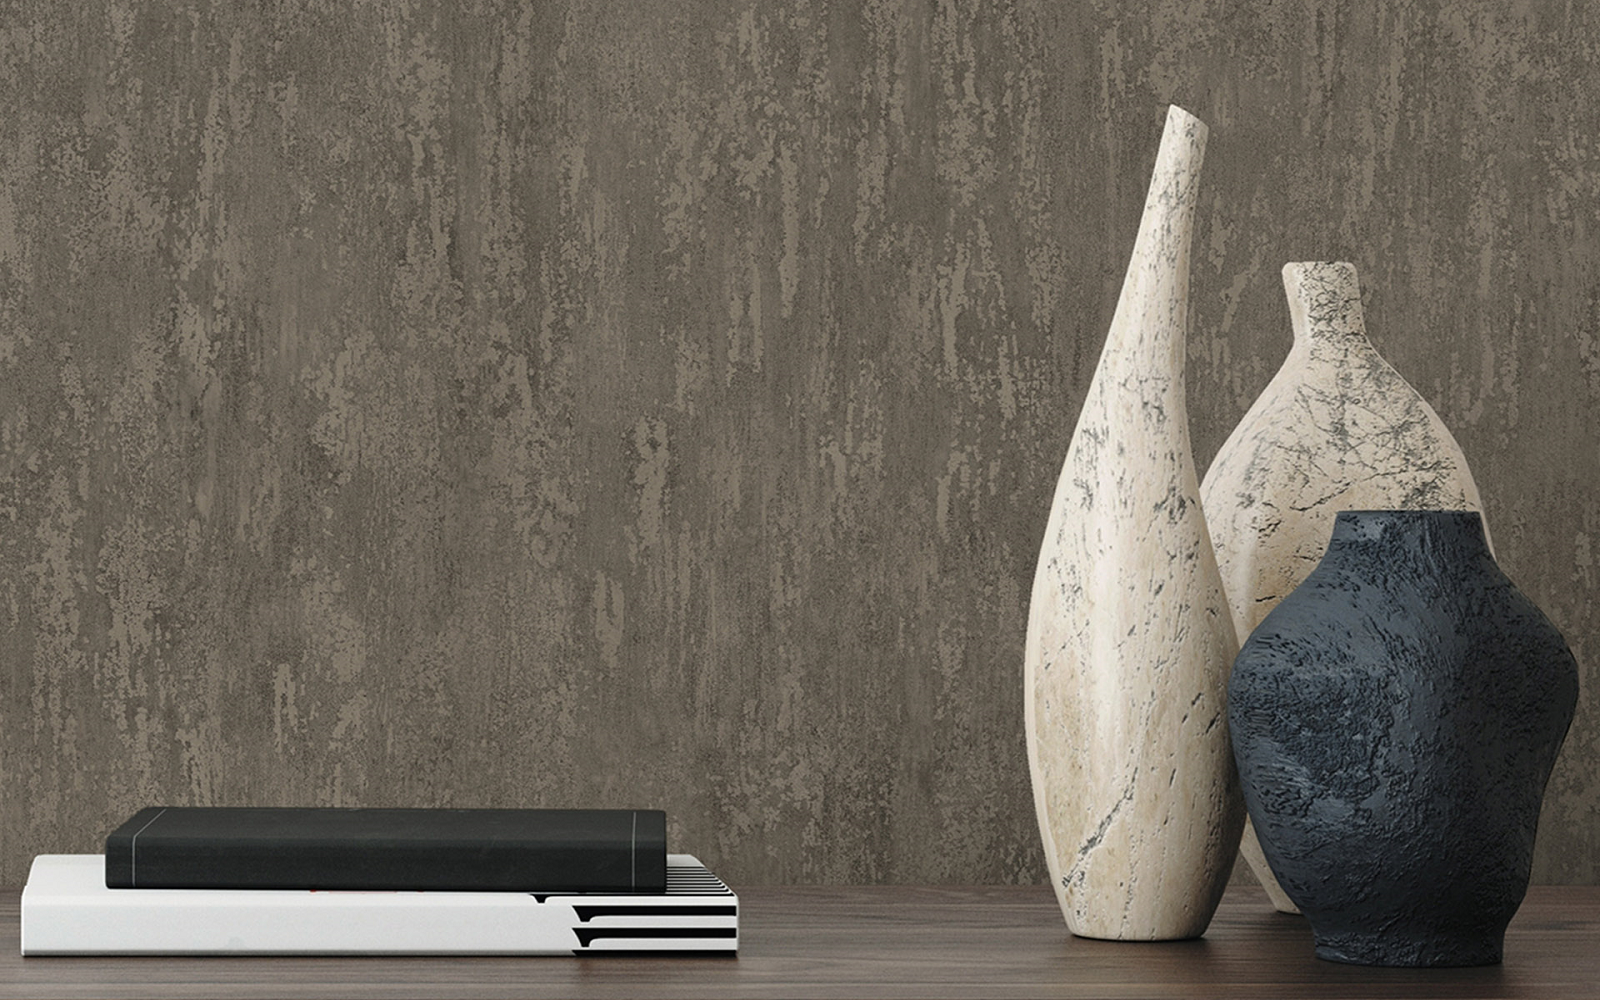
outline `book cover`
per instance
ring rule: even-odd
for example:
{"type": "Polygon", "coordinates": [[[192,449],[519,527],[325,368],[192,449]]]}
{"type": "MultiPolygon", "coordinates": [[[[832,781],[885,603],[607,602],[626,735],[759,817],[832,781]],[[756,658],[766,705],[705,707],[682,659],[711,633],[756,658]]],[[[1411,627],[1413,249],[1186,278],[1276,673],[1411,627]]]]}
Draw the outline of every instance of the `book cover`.
{"type": "Polygon", "coordinates": [[[96,855],[40,855],[34,862],[21,900],[21,949],[23,955],[198,955],[223,954],[334,955],[578,955],[608,952],[736,952],[739,944],[738,897],[691,855],[669,855],[665,891],[660,894],[415,891],[350,891],[246,889],[113,889],[103,883],[104,858],[96,855]]]}
{"type": "Polygon", "coordinates": [[[154,807],[140,811],[107,837],[103,883],[110,888],[307,889],[662,893],[667,886],[665,814],[658,810],[244,808],[219,807],[154,807]]]}

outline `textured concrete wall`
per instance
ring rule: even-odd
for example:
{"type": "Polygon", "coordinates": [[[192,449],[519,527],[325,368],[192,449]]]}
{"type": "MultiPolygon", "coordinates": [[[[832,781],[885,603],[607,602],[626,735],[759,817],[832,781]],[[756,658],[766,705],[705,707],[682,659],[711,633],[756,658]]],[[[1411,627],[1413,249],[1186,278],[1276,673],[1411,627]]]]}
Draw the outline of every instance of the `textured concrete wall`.
{"type": "Polygon", "coordinates": [[[1286,353],[1290,334],[1277,271],[1287,259],[1345,258],[1362,268],[1372,340],[1435,405],[1473,462],[1505,568],[1567,633],[1587,686],[1547,802],[1535,878],[1591,882],[1600,877],[1600,222],[1600,10],[1560,2],[997,3],[709,0],[685,3],[17,2],[0,6],[0,884],[19,884],[34,852],[92,850],[109,827],[142,804],[662,805],[674,839],[735,881],[1005,881],[1043,878],[1022,742],[1021,659],[1028,591],[1051,490],[1126,265],[1167,101],[1181,103],[1212,126],[1194,256],[1189,402],[1201,469],[1286,353]]]}

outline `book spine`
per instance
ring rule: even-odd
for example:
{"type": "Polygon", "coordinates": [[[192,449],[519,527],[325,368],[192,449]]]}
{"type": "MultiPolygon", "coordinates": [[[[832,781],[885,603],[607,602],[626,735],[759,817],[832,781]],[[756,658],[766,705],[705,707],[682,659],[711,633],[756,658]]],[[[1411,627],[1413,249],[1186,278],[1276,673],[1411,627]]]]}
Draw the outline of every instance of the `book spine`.
{"type": "Polygon", "coordinates": [[[106,843],[106,886],[111,887],[133,887],[137,885],[138,873],[135,864],[139,837],[155,822],[168,811],[168,807],[151,807],[139,811],[128,821],[108,835],[106,843]]]}
{"type": "Polygon", "coordinates": [[[164,809],[143,811],[106,839],[106,885],[111,888],[214,889],[296,889],[659,893],[666,890],[665,815],[655,811],[638,811],[630,836],[603,837],[590,840],[526,838],[511,840],[466,836],[422,841],[368,836],[257,837],[241,831],[204,835],[166,819],[174,832],[163,832],[164,809]]]}

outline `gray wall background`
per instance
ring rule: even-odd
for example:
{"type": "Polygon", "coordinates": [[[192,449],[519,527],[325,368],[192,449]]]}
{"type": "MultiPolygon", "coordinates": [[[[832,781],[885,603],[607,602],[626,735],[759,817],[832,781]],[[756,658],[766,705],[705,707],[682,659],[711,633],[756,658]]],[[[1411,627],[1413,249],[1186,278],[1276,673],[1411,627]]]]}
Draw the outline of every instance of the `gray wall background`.
{"type": "Polygon", "coordinates": [[[1477,474],[1504,567],[1564,631],[1580,661],[1586,690],[1546,801],[1535,880],[1593,883],[1600,874],[1600,619],[1595,606],[1600,495],[1600,7],[1553,2],[938,2],[701,0],[679,3],[0,2],[0,884],[19,885],[35,852],[92,851],[108,829],[143,804],[662,805],[674,840],[733,881],[1042,881],[1022,734],[1021,658],[1029,588],[1051,490],[1115,302],[1168,101],[1211,125],[1193,256],[1189,413],[1201,470],[1286,354],[1290,331],[1277,271],[1286,260],[1341,258],[1361,267],[1371,339],[1453,427],[1477,474]]]}

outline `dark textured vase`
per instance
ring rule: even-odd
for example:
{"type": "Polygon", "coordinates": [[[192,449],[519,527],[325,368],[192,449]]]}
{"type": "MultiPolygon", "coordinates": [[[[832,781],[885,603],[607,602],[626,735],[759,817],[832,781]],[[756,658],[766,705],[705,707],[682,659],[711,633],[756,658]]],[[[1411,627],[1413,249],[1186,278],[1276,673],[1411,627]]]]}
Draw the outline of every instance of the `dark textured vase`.
{"type": "Polygon", "coordinates": [[[1362,964],[1413,966],[1482,965],[1501,961],[1505,928],[1526,892],[1543,790],[1574,712],[1578,685],[1575,659],[1557,630],[1501,571],[1488,551],[1479,514],[1461,511],[1348,511],[1338,514],[1329,548],[1311,575],[1264,619],[1241,648],[1229,681],[1229,724],[1246,803],[1267,860],[1283,888],[1311,922],[1318,958],[1362,964]]]}

